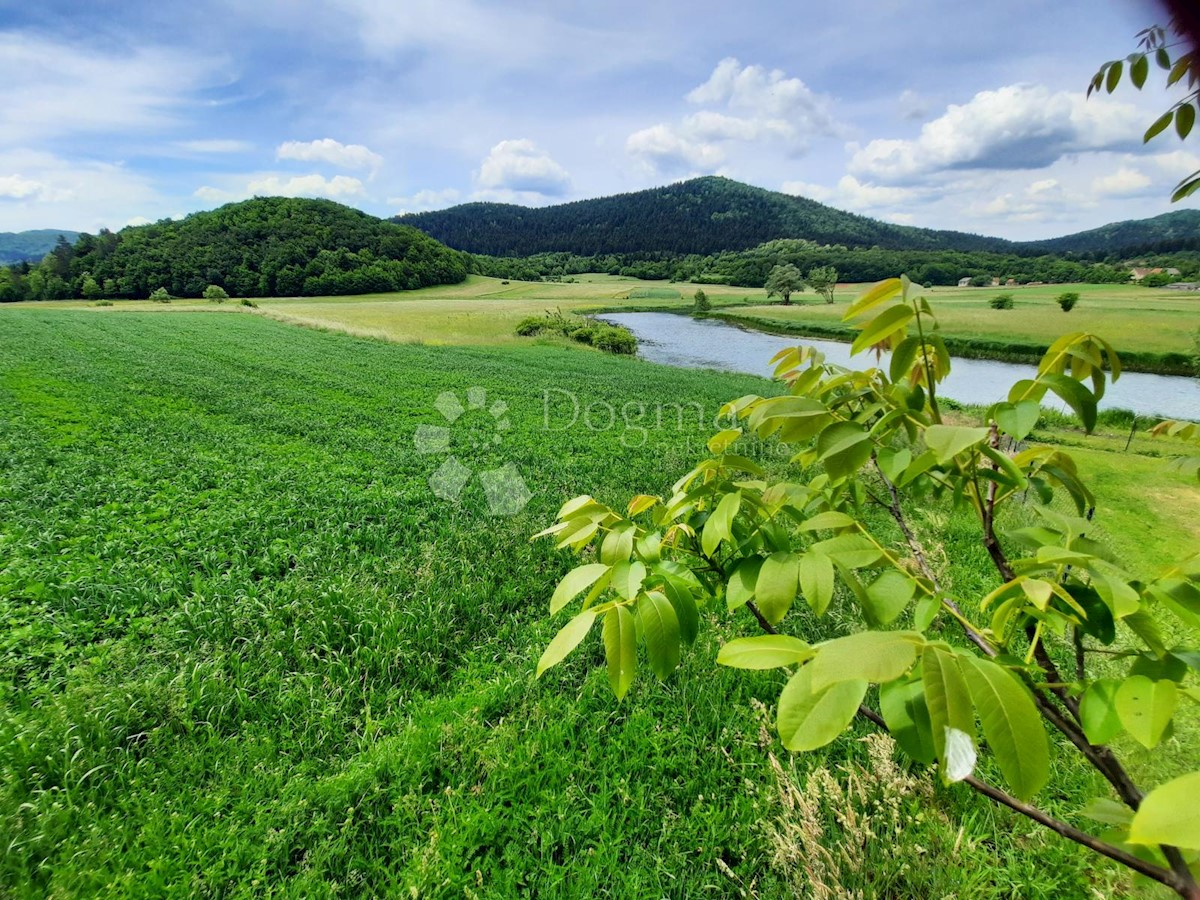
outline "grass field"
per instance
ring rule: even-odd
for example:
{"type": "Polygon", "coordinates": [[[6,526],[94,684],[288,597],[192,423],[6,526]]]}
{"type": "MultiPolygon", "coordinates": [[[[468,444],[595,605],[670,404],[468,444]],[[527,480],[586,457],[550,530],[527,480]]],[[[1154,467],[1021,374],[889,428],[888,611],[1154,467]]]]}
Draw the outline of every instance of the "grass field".
{"type": "MultiPolygon", "coordinates": [[[[698,403],[711,416],[726,398],[774,389],[760,378],[676,370],[550,345],[500,340],[494,322],[548,304],[619,302],[630,284],[513,285],[513,296],[490,298],[498,283],[478,280],[404,299],[263,301],[264,315],[42,307],[0,310],[0,835],[0,896],[785,897],[805,893],[798,872],[820,870],[822,847],[838,855],[833,888],[872,896],[1083,897],[1132,894],[1126,876],[965,792],[919,786],[860,730],[819,753],[783,760],[785,777],[825,802],[807,813],[786,803],[755,705],[778,694],[777,678],[713,667],[716,639],[736,632],[723,615],[667,683],[642,682],[621,705],[609,693],[598,644],[536,683],[532,667],[556,625],[545,617],[547,596],[572,559],[527,536],[547,524],[563,499],[586,491],[618,502],[637,492],[662,492],[700,453],[711,426],[690,416],[635,420],[646,434],[622,427],[625,404],[698,403]],[[428,480],[442,458],[415,452],[416,427],[444,423],[434,404],[444,391],[465,399],[474,387],[507,404],[510,427],[492,444],[493,418],[475,409],[454,424],[451,450],[475,472],[513,462],[533,490],[529,506],[513,517],[491,517],[476,479],[456,504],[434,496],[428,480]],[[268,315],[408,342],[392,343],[287,326],[268,315]],[[499,347],[420,347],[454,335],[499,347]],[[897,856],[892,835],[902,828],[921,852],[897,856]],[[448,303],[460,304],[461,318],[438,319],[448,303]]],[[[1089,446],[1083,464],[1101,477],[1107,501],[1160,543],[1119,545],[1121,553],[1147,564],[1195,540],[1196,488],[1144,453],[1160,446],[1140,439],[1126,456],[1115,434],[1089,446]],[[1171,510],[1146,485],[1176,496],[1171,510]]],[[[972,597],[988,583],[985,556],[955,519],[930,510],[944,556],[962,562],[959,591],[972,597]]],[[[1044,805],[1071,819],[1096,782],[1060,759],[1044,805]]],[[[1157,755],[1168,761],[1190,752],[1177,735],[1157,755]]]]}

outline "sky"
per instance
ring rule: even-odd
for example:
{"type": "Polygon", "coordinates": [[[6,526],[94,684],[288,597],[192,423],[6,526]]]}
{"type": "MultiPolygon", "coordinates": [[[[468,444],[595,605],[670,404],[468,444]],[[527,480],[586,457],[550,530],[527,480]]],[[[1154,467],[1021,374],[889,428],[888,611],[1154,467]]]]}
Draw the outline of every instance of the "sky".
{"type": "Polygon", "coordinates": [[[1135,0],[841,0],[835,3],[610,0],[604,3],[466,0],[130,0],[118,3],[0,1],[0,230],[117,228],[189,213],[257,195],[322,196],[383,216],[481,200],[543,205],[652,187],[699,175],[717,174],[893,222],[1023,239],[1049,237],[1193,205],[1168,203],[1171,187],[1200,165],[1200,145],[1168,133],[1143,146],[1141,133],[1175,99],[1155,69],[1143,93],[1124,83],[1114,94],[1085,98],[1086,84],[1100,63],[1132,52],[1137,30],[1165,18],[1157,6],[1135,0]]]}

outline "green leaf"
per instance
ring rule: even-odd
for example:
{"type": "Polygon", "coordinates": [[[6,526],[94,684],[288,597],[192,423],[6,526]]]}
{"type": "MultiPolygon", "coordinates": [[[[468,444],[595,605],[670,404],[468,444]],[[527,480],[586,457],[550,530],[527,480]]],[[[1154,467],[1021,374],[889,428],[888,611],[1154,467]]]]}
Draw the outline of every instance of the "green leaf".
{"type": "Polygon", "coordinates": [[[925,430],[925,444],[934,452],[936,460],[939,464],[944,464],[962,452],[981,443],[988,438],[989,432],[988,428],[975,428],[963,426],[931,425],[925,430]]]}
{"type": "Polygon", "coordinates": [[[560,581],[550,601],[550,612],[553,616],[580,593],[597,582],[601,577],[610,572],[610,566],[600,563],[594,563],[578,567],[570,572],[560,581]]]}
{"type": "Polygon", "coordinates": [[[1108,798],[1093,798],[1085,807],[1080,810],[1079,814],[1095,821],[1118,827],[1128,828],[1132,820],[1134,813],[1128,806],[1108,798]]]}
{"type": "Polygon", "coordinates": [[[662,590],[675,611],[679,625],[681,639],[689,646],[694,643],[699,631],[699,611],[692,593],[670,580],[665,580],[662,586],[662,590]]]}
{"type": "Polygon", "coordinates": [[[630,558],[633,550],[635,529],[633,523],[625,522],[609,531],[602,542],[599,557],[601,562],[608,565],[612,565],[630,558]]]}
{"type": "Polygon", "coordinates": [[[651,668],[659,679],[666,679],[680,662],[680,633],[678,620],[674,609],[663,594],[652,591],[642,596],[637,605],[638,614],[641,621],[643,635],[651,668]]]}
{"type": "Polygon", "coordinates": [[[759,610],[770,623],[778,623],[784,616],[794,601],[798,590],[799,564],[800,557],[796,554],[784,551],[772,554],[763,560],[755,586],[755,593],[759,610]]]}
{"type": "Polygon", "coordinates": [[[1041,414],[1040,404],[1034,400],[1024,400],[1014,404],[1008,403],[1000,404],[996,407],[994,415],[997,424],[1001,431],[1018,441],[1024,440],[1036,426],[1041,414]]]}
{"type": "Polygon", "coordinates": [[[1200,772],[1192,772],[1161,785],[1146,795],[1134,817],[1130,829],[1129,840],[1134,843],[1159,845],[1164,844],[1192,850],[1200,850],[1200,805],[1197,801],[1200,796],[1200,772]]]}
{"type": "Polygon", "coordinates": [[[793,636],[768,634],[732,640],[721,647],[718,653],[717,662],[722,665],[742,669],[768,669],[803,663],[812,657],[815,651],[805,642],[793,636]]]}
{"type": "Polygon", "coordinates": [[[744,605],[753,598],[756,584],[763,561],[763,557],[753,556],[744,559],[738,563],[729,580],[726,590],[726,600],[728,609],[732,611],[744,605]]]}
{"type": "Polygon", "coordinates": [[[1153,681],[1143,675],[1129,676],[1120,686],[1115,697],[1115,706],[1122,725],[1139,743],[1148,748],[1153,748],[1158,744],[1171,720],[1177,701],[1177,690],[1175,684],[1169,680],[1153,681]]]}
{"type": "Polygon", "coordinates": [[[1149,64],[1145,55],[1139,55],[1132,63],[1130,69],[1130,78],[1135,87],[1140,90],[1144,85],[1148,74],[1149,64]]]}
{"type": "Polygon", "coordinates": [[[854,318],[899,294],[902,287],[900,278],[891,278],[877,283],[862,294],[852,303],[843,317],[843,322],[854,318]]]}
{"type": "Polygon", "coordinates": [[[1160,68],[1166,70],[1170,70],[1172,65],[1169,53],[1166,49],[1160,47],[1156,52],[1156,61],[1160,68]]]}
{"type": "Polygon", "coordinates": [[[862,331],[856,337],[852,344],[850,355],[854,355],[886,339],[897,332],[902,331],[914,316],[913,310],[906,305],[897,305],[886,309],[864,326],[862,331]]]}
{"type": "Polygon", "coordinates": [[[742,429],[737,428],[722,430],[708,440],[707,446],[711,453],[718,455],[722,453],[743,434],[742,429]]]}
{"type": "Polygon", "coordinates": [[[847,514],[836,511],[828,511],[819,514],[805,521],[800,527],[800,531],[810,531],[847,528],[854,525],[856,520],[847,514]]]}
{"type": "Polygon", "coordinates": [[[612,588],[624,599],[634,599],[640,591],[647,574],[646,566],[641,562],[636,560],[631,562],[626,561],[620,562],[613,566],[611,582],[612,588]]]}
{"type": "Polygon", "coordinates": [[[815,550],[810,550],[799,559],[798,573],[800,588],[808,605],[817,616],[824,615],[832,599],[834,590],[834,570],[832,561],[825,555],[815,550]]]}
{"type": "Polygon", "coordinates": [[[624,605],[615,607],[606,612],[603,630],[603,639],[610,685],[618,700],[622,699],[633,682],[636,669],[636,629],[634,617],[624,605]]]}
{"type": "Polygon", "coordinates": [[[1046,385],[1070,406],[1073,411],[1078,415],[1089,435],[1095,427],[1097,415],[1097,402],[1095,396],[1079,382],[1064,375],[1052,373],[1046,373],[1039,376],[1039,381],[1046,385]]]}
{"type": "Polygon", "coordinates": [[[573,618],[557,633],[542,655],[537,666],[536,677],[540,677],[543,672],[560,662],[573,651],[588,633],[596,617],[595,611],[585,610],[573,618]]]}
{"type": "Polygon", "coordinates": [[[858,534],[845,534],[814,544],[810,549],[828,557],[834,562],[850,569],[860,568],[872,565],[881,558],[882,552],[873,542],[858,534]]]}
{"type": "Polygon", "coordinates": [[[889,731],[906,754],[919,763],[931,765],[937,757],[933,742],[931,721],[922,683],[918,681],[907,682],[895,681],[883,685],[880,689],[880,709],[889,731]]]}
{"type": "Polygon", "coordinates": [[[1144,134],[1143,141],[1148,142],[1162,132],[1171,124],[1174,118],[1174,111],[1172,110],[1164,114],[1151,125],[1144,134]]]}
{"type": "Polygon", "coordinates": [[[872,446],[868,435],[862,426],[852,422],[835,422],[824,429],[818,437],[816,447],[818,458],[824,465],[831,478],[838,479],[853,475],[869,460],[872,446]]]}
{"type": "Polygon", "coordinates": [[[1193,127],[1196,117],[1196,109],[1189,103],[1184,103],[1178,107],[1175,116],[1175,127],[1178,134],[1181,139],[1186,139],[1193,127]]]}
{"type": "Polygon", "coordinates": [[[912,579],[895,569],[888,569],[882,573],[876,581],[866,588],[866,595],[869,601],[868,618],[876,625],[885,626],[891,623],[901,614],[911,601],[915,593],[916,585],[912,579]]]}
{"type": "Polygon", "coordinates": [[[868,686],[866,681],[845,681],[834,684],[821,691],[814,691],[811,682],[811,665],[805,665],[793,676],[781,692],[778,703],[777,726],[783,744],[789,751],[798,752],[816,749],[826,745],[844,732],[856,713],[865,695],[868,686]]]}
{"type": "Polygon", "coordinates": [[[741,504],[741,493],[734,492],[725,495],[705,523],[702,538],[702,548],[705,555],[711,557],[719,545],[721,541],[728,540],[732,537],[732,523],[741,504]]]}
{"type": "Polygon", "coordinates": [[[1110,66],[1107,73],[1105,85],[1106,92],[1111,94],[1115,89],[1119,83],[1123,70],[1123,65],[1122,61],[1115,61],[1110,66]]]}
{"type": "Polygon", "coordinates": [[[1115,679],[1099,679],[1088,686],[1080,700],[1080,718],[1085,735],[1090,743],[1098,746],[1108,744],[1120,731],[1122,725],[1115,706],[1116,695],[1120,683],[1115,679]]]}
{"type": "Polygon", "coordinates": [[[1027,800],[1045,785],[1049,777],[1049,750],[1047,736],[1036,706],[1024,687],[1010,671],[988,660],[965,655],[960,658],[972,700],[978,712],[984,735],[1015,796],[1027,800]]]}
{"type": "Polygon", "coordinates": [[[922,654],[922,680],[930,716],[936,756],[946,770],[946,734],[952,730],[970,736],[974,735],[975,725],[969,691],[957,656],[950,651],[928,644],[922,654]]]}
{"type": "Polygon", "coordinates": [[[811,685],[814,690],[819,691],[834,683],[851,680],[864,680],[871,683],[883,684],[899,678],[915,663],[918,651],[924,642],[923,636],[915,632],[864,631],[817,645],[815,660],[807,667],[812,669],[811,685]]]}

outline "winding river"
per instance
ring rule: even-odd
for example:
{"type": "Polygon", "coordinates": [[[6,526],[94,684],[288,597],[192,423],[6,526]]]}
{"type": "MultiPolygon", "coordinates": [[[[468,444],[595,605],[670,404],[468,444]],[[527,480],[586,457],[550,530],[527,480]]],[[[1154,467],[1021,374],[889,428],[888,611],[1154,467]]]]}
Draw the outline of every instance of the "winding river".
{"type": "MultiPolygon", "coordinates": [[[[749,330],[715,319],[697,319],[674,313],[636,312],[603,314],[602,319],[628,328],[639,340],[639,356],[650,361],[688,368],[711,368],[772,377],[773,372],[767,361],[781,349],[803,343],[825,352],[828,362],[850,366],[849,344],[797,336],[782,336],[749,330]]],[[[1123,408],[1140,415],[1200,420],[1200,378],[1125,372],[1116,383],[1108,386],[1100,408],[1123,408]]],[[[986,405],[1003,399],[1014,381],[1035,376],[1035,367],[1029,365],[954,357],[951,374],[943,384],[939,393],[964,403],[986,405]]],[[[1055,403],[1054,395],[1047,395],[1046,403],[1055,403]]]]}

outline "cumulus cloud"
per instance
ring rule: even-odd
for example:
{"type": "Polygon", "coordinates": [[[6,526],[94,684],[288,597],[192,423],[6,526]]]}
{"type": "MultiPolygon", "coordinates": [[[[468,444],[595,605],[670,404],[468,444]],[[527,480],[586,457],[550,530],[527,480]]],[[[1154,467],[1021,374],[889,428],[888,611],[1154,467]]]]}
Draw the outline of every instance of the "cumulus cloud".
{"type": "Polygon", "coordinates": [[[1068,154],[1090,151],[1125,149],[1139,145],[1143,116],[1134,106],[1122,103],[1088,104],[1082,93],[1054,92],[1043,86],[1014,85],[978,93],[966,104],[949,106],[942,116],[924,125],[916,140],[878,139],[855,149],[849,164],[850,173],[875,181],[904,182],[946,170],[963,169],[1037,169],[1047,167],[1068,154]]]}
{"type": "Polygon", "coordinates": [[[15,175],[0,176],[0,199],[25,199],[39,195],[45,190],[45,185],[40,182],[15,175]]]}
{"type": "Polygon", "coordinates": [[[1112,196],[1127,196],[1139,193],[1152,184],[1152,180],[1140,171],[1134,168],[1124,166],[1111,174],[1097,178],[1092,181],[1092,189],[1096,194],[1112,196]]]}
{"type": "Polygon", "coordinates": [[[804,152],[813,137],[837,135],[840,129],[831,112],[831,100],[810,90],[801,79],[756,65],[742,65],[737,59],[727,58],[719,62],[708,79],[685,96],[688,103],[705,108],[670,123],[659,123],[632,133],[626,141],[626,151],[655,174],[679,174],[685,172],[715,172],[725,164],[731,147],[739,143],[771,142],[793,155],[804,152]]]}
{"type": "Polygon", "coordinates": [[[288,177],[275,174],[268,174],[251,178],[242,188],[226,189],[205,185],[195,191],[193,195],[205,201],[221,203],[240,200],[256,196],[313,197],[341,200],[364,195],[364,185],[359,179],[341,175],[328,179],[316,173],[305,175],[288,177]]]}
{"type": "Polygon", "coordinates": [[[503,140],[492,148],[476,174],[476,184],[484,191],[525,193],[554,197],[563,195],[570,188],[570,176],[565,169],[528,139],[503,140]]]}
{"type": "Polygon", "coordinates": [[[454,204],[461,198],[461,192],[453,188],[439,190],[425,189],[416,192],[410,196],[402,196],[389,198],[387,202],[391,205],[398,208],[397,214],[443,208],[454,204]]]}
{"type": "Polygon", "coordinates": [[[290,141],[280,144],[276,152],[276,160],[295,160],[309,162],[321,162],[340,168],[376,171],[383,163],[383,157],[361,144],[345,144],[330,138],[325,138],[308,142],[290,141]]]}
{"type": "Polygon", "coordinates": [[[920,197],[923,192],[915,188],[877,185],[862,182],[851,175],[843,175],[834,187],[797,181],[784,182],[782,189],[784,193],[802,196],[849,210],[864,211],[879,209],[904,204],[920,197]]]}

